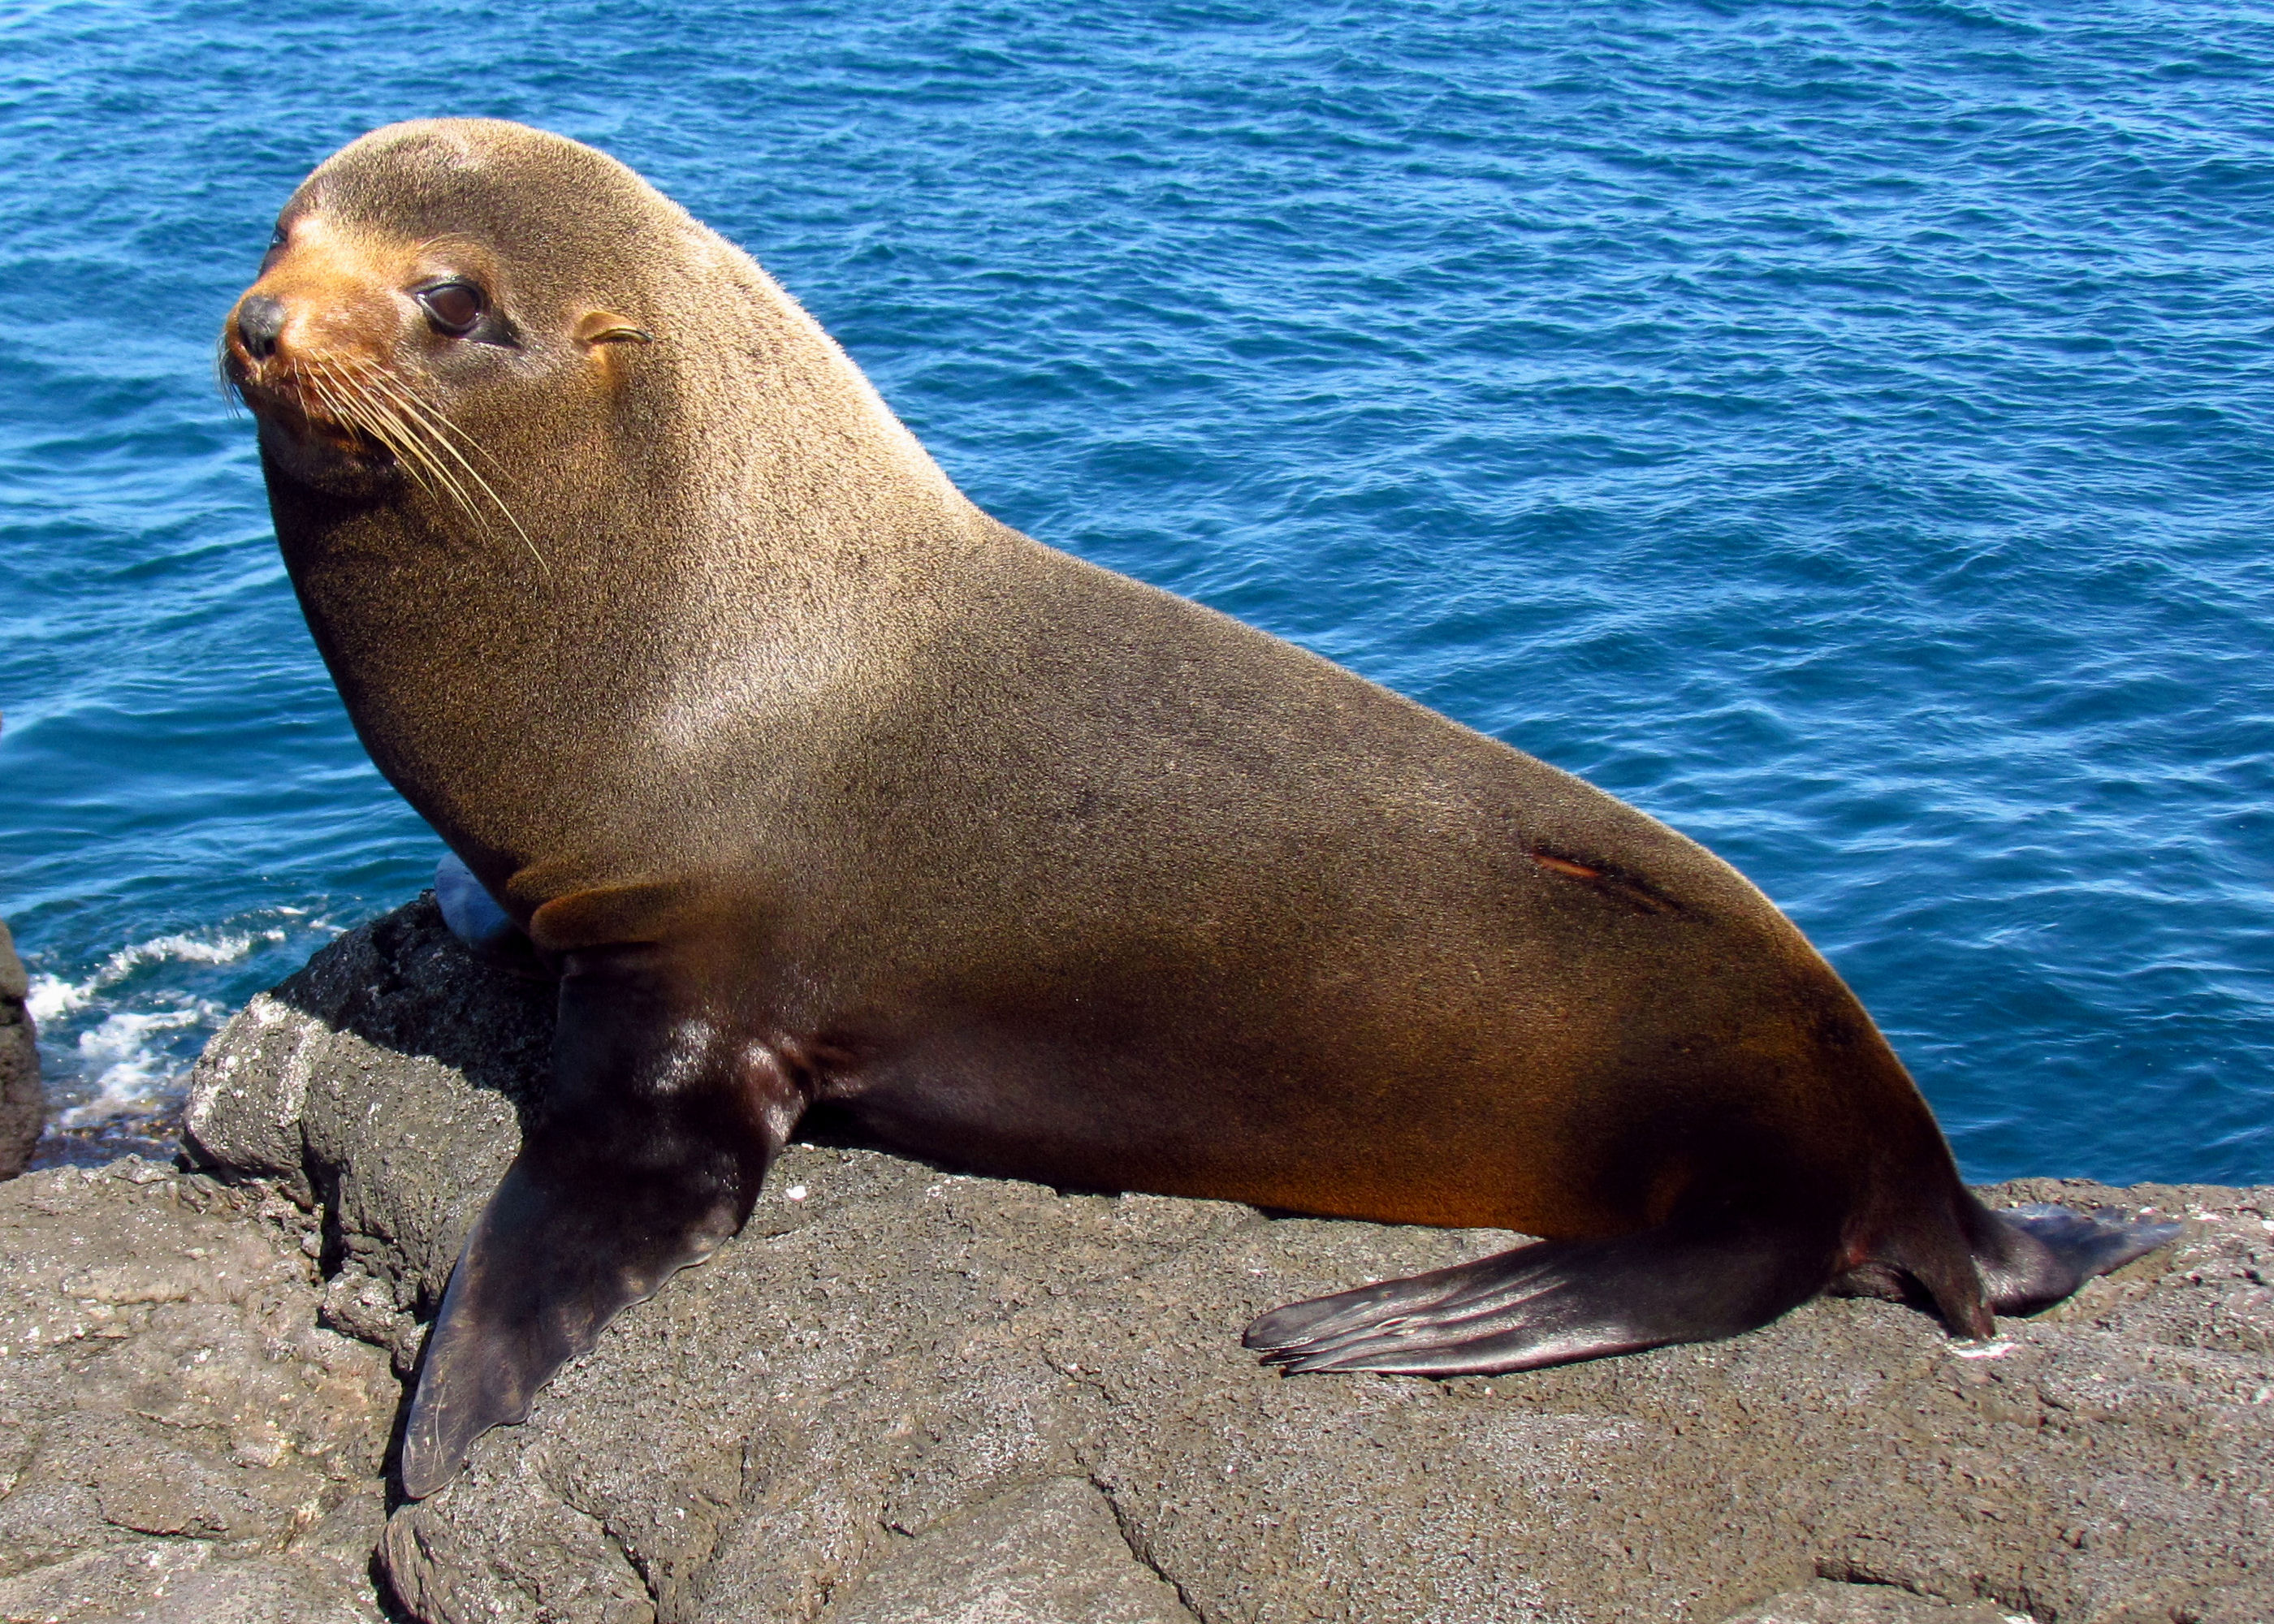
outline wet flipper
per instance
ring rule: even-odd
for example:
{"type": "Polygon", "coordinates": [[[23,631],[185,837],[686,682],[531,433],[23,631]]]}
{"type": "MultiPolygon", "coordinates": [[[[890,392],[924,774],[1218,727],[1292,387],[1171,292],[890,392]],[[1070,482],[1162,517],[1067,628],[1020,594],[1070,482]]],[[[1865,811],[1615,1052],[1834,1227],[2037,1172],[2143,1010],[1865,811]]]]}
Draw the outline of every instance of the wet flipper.
{"type": "Polygon", "coordinates": [[[2179,1222],[2110,1220],[2058,1205],[2040,1204],[2006,1209],[1977,1208],[1981,1215],[1968,1223],[1985,1297],[1995,1313],[2015,1316],[2037,1313],[2069,1297],[2089,1279],[2114,1271],[2179,1237],[2186,1227],[2179,1222]]]}
{"type": "Polygon", "coordinates": [[[1827,1274],[1831,1247],[1789,1224],[1731,1220],[1715,1223],[1679,1222],[1609,1240],[1541,1242],[1484,1259],[1282,1307],[1250,1324],[1243,1342],[1289,1372],[1361,1370],[1427,1375],[1488,1374],[1556,1365],[1677,1342],[1716,1340],[1758,1327],[1818,1293],[1827,1274]]]}
{"type": "Polygon", "coordinates": [[[538,1392],[564,1363],[590,1349],[616,1312],[654,1294],[674,1271],[706,1258],[743,1223],[769,1162],[794,1116],[786,1090],[751,1076],[748,1056],[726,1052],[706,1023],[665,1005],[657,978],[593,971],[587,962],[564,981],[553,1086],[543,1113],[465,1244],[428,1339],[400,1458],[403,1489],[413,1500],[436,1492],[462,1467],[474,1441],[493,1426],[523,1421],[538,1392]]]}

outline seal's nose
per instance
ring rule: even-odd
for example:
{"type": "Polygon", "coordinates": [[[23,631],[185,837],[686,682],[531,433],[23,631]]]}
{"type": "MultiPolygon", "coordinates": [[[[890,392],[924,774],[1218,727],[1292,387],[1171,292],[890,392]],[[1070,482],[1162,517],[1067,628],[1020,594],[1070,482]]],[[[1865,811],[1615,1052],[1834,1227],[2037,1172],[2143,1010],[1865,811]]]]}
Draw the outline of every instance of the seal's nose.
{"type": "Polygon", "coordinates": [[[252,295],[240,301],[236,320],[238,335],[247,352],[255,358],[265,359],[274,353],[286,322],[287,313],[284,303],[267,295],[252,295]]]}

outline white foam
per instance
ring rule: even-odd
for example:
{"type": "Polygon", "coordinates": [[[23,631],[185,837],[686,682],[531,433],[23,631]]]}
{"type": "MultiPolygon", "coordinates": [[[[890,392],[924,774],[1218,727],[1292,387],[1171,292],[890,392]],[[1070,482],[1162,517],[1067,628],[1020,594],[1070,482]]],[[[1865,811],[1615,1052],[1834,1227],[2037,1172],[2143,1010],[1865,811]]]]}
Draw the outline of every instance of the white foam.
{"type": "Polygon", "coordinates": [[[171,959],[218,965],[236,961],[250,951],[255,941],[281,942],[285,937],[282,929],[271,929],[257,933],[248,932],[225,936],[215,941],[205,942],[185,934],[162,936],[142,945],[139,950],[147,959],[171,959]]]}
{"type": "Polygon", "coordinates": [[[55,976],[42,974],[31,977],[25,1005],[35,1024],[43,1026],[51,1024],[64,1015],[86,1005],[92,999],[94,989],[91,983],[74,985],[55,976]]]}
{"type": "Polygon", "coordinates": [[[99,994],[129,978],[139,966],[169,960],[219,966],[237,962],[252,951],[257,944],[278,944],[287,938],[284,929],[271,929],[215,933],[206,936],[185,932],[165,935],[116,951],[83,981],[73,983],[46,973],[33,977],[26,1004],[35,1023],[46,1024],[88,1006],[99,994]]]}
{"type": "Polygon", "coordinates": [[[173,1103],[187,1065],[176,1034],[192,1029],[217,1030],[229,1013],[222,1005],[179,987],[131,985],[140,971],[169,962],[203,967],[235,965],[262,946],[287,941],[286,929],[267,927],[168,933],[115,951],[79,981],[44,973],[33,976],[25,1004],[46,1043],[72,1046],[78,1064],[63,1063],[56,1081],[80,1101],[61,1112],[56,1121],[64,1128],[82,1128],[118,1117],[149,1114],[173,1103]],[[69,1028],[91,1021],[73,1036],[69,1028]]]}
{"type": "Polygon", "coordinates": [[[95,1090],[92,1097],[64,1112],[58,1121],[66,1128],[84,1127],[118,1116],[145,1114],[163,1107],[163,1094],[176,1079],[179,1065],[163,1041],[163,1034],[194,1027],[216,1026],[227,1012],[218,1004],[200,998],[184,1007],[141,1011],[113,1011],[97,1026],[79,1034],[77,1043],[83,1080],[95,1090]]]}

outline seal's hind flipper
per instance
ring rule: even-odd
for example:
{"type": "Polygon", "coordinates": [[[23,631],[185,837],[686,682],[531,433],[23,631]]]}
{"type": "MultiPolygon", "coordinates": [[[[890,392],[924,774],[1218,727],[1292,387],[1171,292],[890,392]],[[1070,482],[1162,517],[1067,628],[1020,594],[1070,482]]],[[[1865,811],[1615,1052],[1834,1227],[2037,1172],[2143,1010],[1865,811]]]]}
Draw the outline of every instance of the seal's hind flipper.
{"type": "Polygon", "coordinates": [[[2005,1209],[1980,1209],[1991,1224],[1970,1223],[1976,1262],[1990,1306],[1999,1315],[2025,1315],[2037,1312],[2066,1298],[2090,1279],[2116,1270],[2180,1237],[2186,1226],[2175,1222],[2112,1221],[2059,1205],[2039,1204],[2005,1209]]]}
{"type": "Polygon", "coordinates": [[[403,1489],[413,1500],[433,1493],[458,1471],[473,1443],[492,1427],[524,1420],[537,1393],[564,1363],[589,1349],[616,1312],[654,1294],[674,1271],[704,1259],[742,1225],[771,1158],[795,1118],[786,1079],[764,1075],[763,1056],[723,1041],[702,1020],[672,1006],[658,975],[641,973],[635,952],[614,966],[578,953],[562,986],[553,1086],[533,1128],[463,1247],[427,1341],[400,1456],[403,1489]]]}
{"type": "Polygon", "coordinates": [[[1252,1322],[1242,1340],[1289,1372],[1362,1370],[1429,1375],[1487,1374],[1562,1364],[1675,1342],[1716,1340],[1759,1327],[1818,1293],[1830,1271],[1830,1247],[1797,1240],[1792,1223],[1762,1222],[1677,1223],[1612,1240],[1541,1242],[1476,1261],[1283,1307],[1252,1322]]]}

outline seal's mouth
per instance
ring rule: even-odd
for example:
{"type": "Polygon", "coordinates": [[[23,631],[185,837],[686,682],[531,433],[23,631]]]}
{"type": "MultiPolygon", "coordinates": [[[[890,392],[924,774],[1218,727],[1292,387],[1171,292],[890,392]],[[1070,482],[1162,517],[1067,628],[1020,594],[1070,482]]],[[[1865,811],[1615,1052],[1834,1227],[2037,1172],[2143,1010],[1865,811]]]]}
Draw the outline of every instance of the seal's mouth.
{"type": "Polygon", "coordinates": [[[224,342],[220,366],[225,387],[272,433],[308,454],[335,458],[372,469],[394,465],[394,449],[368,426],[356,420],[350,402],[361,394],[343,371],[316,364],[252,366],[224,342]]]}

